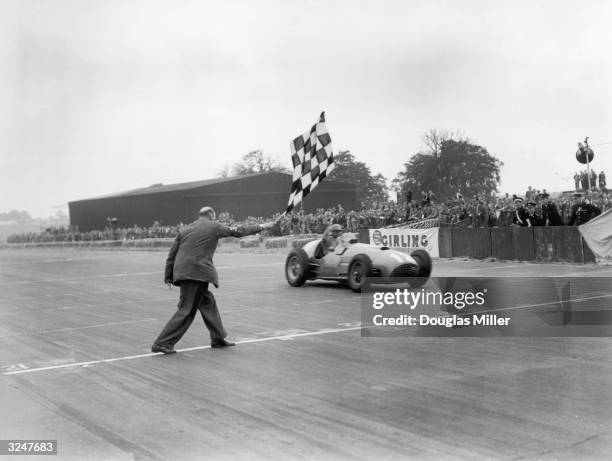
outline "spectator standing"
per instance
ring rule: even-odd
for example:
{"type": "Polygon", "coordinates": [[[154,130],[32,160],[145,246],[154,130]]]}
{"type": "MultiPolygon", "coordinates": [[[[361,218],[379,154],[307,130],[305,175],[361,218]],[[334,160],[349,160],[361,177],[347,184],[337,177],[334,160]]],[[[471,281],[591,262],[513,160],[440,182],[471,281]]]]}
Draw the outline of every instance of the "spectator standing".
{"type": "Polygon", "coordinates": [[[601,209],[594,205],[590,203],[590,201],[577,194],[577,199],[574,204],[571,215],[568,225],[571,226],[575,225],[579,226],[589,221],[600,214],[601,214],[601,209]]]}
{"type": "Polygon", "coordinates": [[[581,182],[582,190],[588,190],[588,177],[586,171],[582,171],[581,174],[581,182]]]}
{"type": "Polygon", "coordinates": [[[560,214],[557,206],[550,198],[548,193],[542,193],[541,196],[542,202],[541,209],[543,225],[548,226],[563,226],[563,220],[560,214]]]}
{"type": "Polygon", "coordinates": [[[523,204],[523,199],[517,196],[514,200],[515,214],[514,212],[513,224],[523,227],[527,227],[529,225],[527,221],[527,212],[523,204]]]}
{"type": "Polygon", "coordinates": [[[597,175],[595,171],[593,170],[592,169],[590,173],[591,181],[591,186],[592,190],[597,190],[597,175]]]}
{"type": "Polygon", "coordinates": [[[484,205],[480,198],[476,197],[474,202],[472,214],[472,227],[476,228],[487,227],[489,219],[488,213],[488,209],[484,205]]]}
{"type": "Polygon", "coordinates": [[[537,203],[532,200],[528,201],[526,206],[527,216],[526,220],[527,222],[527,226],[530,227],[539,226],[543,225],[542,219],[537,212],[537,203]]]}
{"type": "Polygon", "coordinates": [[[574,178],[575,190],[576,191],[578,191],[580,187],[580,176],[577,171],[572,178],[574,178]]]}

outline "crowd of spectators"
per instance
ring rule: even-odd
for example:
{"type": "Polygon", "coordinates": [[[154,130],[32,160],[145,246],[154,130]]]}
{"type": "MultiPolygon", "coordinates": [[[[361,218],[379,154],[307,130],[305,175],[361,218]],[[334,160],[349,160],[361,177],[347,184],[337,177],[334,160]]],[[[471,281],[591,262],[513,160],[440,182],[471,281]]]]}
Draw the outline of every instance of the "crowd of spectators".
{"type": "Polygon", "coordinates": [[[608,192],[564,194],[553,198],[545,190],[541,191],[529,188],[523,196],[509,195],[486,198],[478,197],[468,200],[461,198],[457,200],[447,202],[440,207],[440,226],[453,225],[468,227],[542,226],[568,226],[584,224],[589,220],[612,207],[612,201],[608,192]]]}
{"type": "MultiPolygon", "coordinates": [[[[458,193],[452,200],[438,201],[433,193],[423,193],[418,201],[411,198],[400,203],[394,202],[377,203],[369,207],[362,205],[361,209],[347,211],[340,205],[327,209],[318,209],[312,213],[306,213],[299,207],[283,217],[279,214],[271,217],[280,221],[276,235],[321,234],[329,224],[340,224],[347,232],[358,232],[360,228],[373,228],[395,226],[429,227],[442,226],[481,227],[566,225],[582,224],[602,212],[612,208],[612,200],[606,188],[589,193],[582,192],[551,197],[545,190],[540,191],[530,187],[522,196],[513,195],[467,198],[458,193]]],[[[167,225],[157,222],[148,227],[118,227],[110,218],[104,229],[82,233],[74,227],[47,228],[38,233],[13,234],[7,238],[7,243],[58,242],[116,240],[131,240],[153,238],[174,238],[183,224],[167,225]]],[[[220,212],[218,218],[223,223],[232,226],[266,222],[270,218],[252,217],[237,222],[227,212],[220,212]]]]}
{"type": "Polygon", "coordinates": [[[603,192],[607,192],[607,187],[606,176],[603,170],[598,174],[593,170],[590,170],[590,174],[586,170],[574,173],[574,186],[576,191],[583,190],[588,190],[590,181],[591,190],[599,191],[603,192]]]}
{"type": "Polygon", "coordinates": [[[155,222],[152,226],[146,227],[135,226],[126,228],[111,226],[107,226],[102,230],[95,230],[87,232],[81,232],[77,228],[72,226],[50,227],[44,229],[37,233],[32,232],[17,234],[13,234],[7,237],[7,243],[28,243],[59,242],[71,242],[75,241],[79,242],[111,240],[133,240],[151,238],[172,238],[176,236],[182,224],[173,226],[168,226],[155,222]]]}

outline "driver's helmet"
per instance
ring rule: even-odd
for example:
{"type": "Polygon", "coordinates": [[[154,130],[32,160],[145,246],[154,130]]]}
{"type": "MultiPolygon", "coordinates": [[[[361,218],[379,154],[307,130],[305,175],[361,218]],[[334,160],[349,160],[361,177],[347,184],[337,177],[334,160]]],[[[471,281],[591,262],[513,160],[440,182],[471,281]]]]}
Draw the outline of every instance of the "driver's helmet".
{"type": "Polygon", "coordinates": [[[338,238],[343,232],[342,226],[338,224],[333,224],[329,226],[328,226],[324,234],[326,236],[332,236],[336,238],[338,238]]]}
{"type": "Polygon", "coordinates": [[[337,224],[333,224],[328,226],[323,235],[323,239],[326,243],[327,248],[334,247],[337,245],[339,237],[344,233],[341,225],[337,224]]]}

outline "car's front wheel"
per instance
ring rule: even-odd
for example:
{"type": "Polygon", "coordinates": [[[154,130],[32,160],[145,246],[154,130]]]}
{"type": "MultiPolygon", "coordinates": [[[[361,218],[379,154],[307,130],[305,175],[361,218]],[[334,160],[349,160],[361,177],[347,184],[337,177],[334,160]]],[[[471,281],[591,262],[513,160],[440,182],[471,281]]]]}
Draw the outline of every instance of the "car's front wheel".
{"type": "Polygon", "coordinates": [[[289,254],[286,260],[285,269],[285,274],[287,282],[294,287],[302,286],[306,281],[309,264],[309,259],[306,253],[303,249],[294,249],[289,254]]]}
{"type": "Polygon", "coordinates": [[[367,278],[372,274],[372,263],[370,258],[366,254],[355,255],[349,266],[348,274],[348,283],[351,289],[356,292],[361,292],[367,282],[367,278]]]}

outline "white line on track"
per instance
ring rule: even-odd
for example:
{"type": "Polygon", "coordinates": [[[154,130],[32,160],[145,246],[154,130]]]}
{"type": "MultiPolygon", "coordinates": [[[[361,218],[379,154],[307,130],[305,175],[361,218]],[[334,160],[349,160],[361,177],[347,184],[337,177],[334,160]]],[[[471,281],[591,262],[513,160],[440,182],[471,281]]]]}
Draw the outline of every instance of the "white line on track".
{"type": "MultiPolygon", "coordinates": [[[[44,371],[76,367],[85,367],[97,364],[117,362],[160,355],[162,353],[147,353],[142,354],[112,358],[66,364],[4,372],[3,375],[12,375],[44,371]]],[[[275,336],[242,340],[237,342],[237,344],[249,344],[275,340],[287,340],[296,338],[357,330],[362,328],[362,325],[350,327],[318,330],[318,331],[275,336]]],[[[539,307],[559,303],[559,301],[554,302],[516,306],[488,310],[484,313],[532,308],[533,307],[539,307]]],[[[612,297],[612,293],[604,295],[570,299],[569,302],[580,302],[595,299],[599,299],[612,297]]],[[[209,349],[209,345],[181,349],[177,349],[177,352],[182,352],[209,349]]]]}
{"type": "MultiPolygon", "coordinates": [[[[131,360],[159,355],[163,353],[147,353],[142,354],[112,358],[58,365],[4,372],[3,375],[13,375],[37,372],[60,369],[75,367],[85,367],[98,364],[122,361],[131,360]]],[[[343,332],[358,330],[362,328],[361,326],[348,327],[331,329],[325,329],[312,332],[298,333],[260,338],[248,339],[236,342],[236,344],[249,344],[277,340],[288,340],[300,337],[304,337],[343,332]]],[[[210,345],[199,346],[181,349],[177,349],[177,352],[183,352],[210,349],[210,345]]]]}
{"type": "Polygon", "coordinates": [[[507,311],[524,309],[536,307],[541,307],[546,306],[564,304],[562,303],[582,302],[596,299],[611,298],[612,294],[607,294],[603,295],[593,296],[578,298],[571,298],[566,300],[560,299],[560,300],[543,303],[524,305],[515,306],[511,306],[503,308],[499,308],[487,309],[486,311],[482,311],[472,312],[458,315],[466,315],[487,314],[493,312],[507,311]]]}

